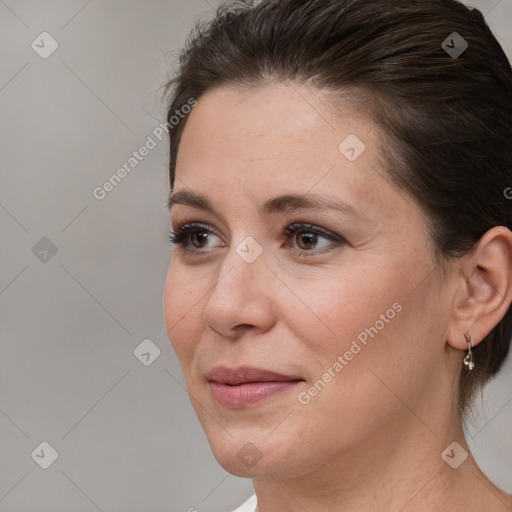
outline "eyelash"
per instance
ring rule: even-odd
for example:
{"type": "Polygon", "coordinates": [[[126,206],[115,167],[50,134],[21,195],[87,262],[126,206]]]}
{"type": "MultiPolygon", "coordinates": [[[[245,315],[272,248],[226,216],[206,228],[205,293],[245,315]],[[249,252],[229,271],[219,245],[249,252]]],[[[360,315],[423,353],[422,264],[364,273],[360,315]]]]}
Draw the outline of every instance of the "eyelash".
{"type": "MultiPolygon", "coordinates": [[[[207,224],[197,223],[189,223],[180,226],[174,231],[170,230],[169,235],[169,240],[172,245],[180,245],[184,251],[191,253],[199,253],[204,251],[201,249],[192,249],[186,241],[188,236],[197,233],[207,233],[217,236],[213,230],[207,224]]],[[[302,232],[311,233],[322,236],[337,245],[341,245],[347,241],[344,238],[333,234],[309,223],[292,223],[284,229],[283,235],[289,238],[302,232]]],[[[312,250],[294,249],[299,257],[310,257],[325,253],[333,248],[324,248],[319,250],[312,250]]]]}

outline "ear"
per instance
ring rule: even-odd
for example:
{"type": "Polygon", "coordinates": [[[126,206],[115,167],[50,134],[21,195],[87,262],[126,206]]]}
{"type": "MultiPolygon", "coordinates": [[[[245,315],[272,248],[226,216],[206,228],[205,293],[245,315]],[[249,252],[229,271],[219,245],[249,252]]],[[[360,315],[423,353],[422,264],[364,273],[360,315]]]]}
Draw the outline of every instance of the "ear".
{"type": "Polygon", "coordinates": [[[474,345],[479,344],[501,320],[505,315],[512,302],[512,231],[503,226],[496,226],[486,232],[482,237],[472,253],[464,257],[461,261],[459,281],[460,282],[459,293],[454,300],[453,320],[449,328],[447,342],[453,347],[464,351],[469,347],[464,336],[464,332],[468,332],[474,345]]]}

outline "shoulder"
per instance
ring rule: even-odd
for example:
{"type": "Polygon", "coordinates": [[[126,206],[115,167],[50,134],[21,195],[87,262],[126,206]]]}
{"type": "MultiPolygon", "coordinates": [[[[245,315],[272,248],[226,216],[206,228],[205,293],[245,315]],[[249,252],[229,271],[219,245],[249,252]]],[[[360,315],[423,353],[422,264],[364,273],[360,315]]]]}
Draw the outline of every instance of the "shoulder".
{"type": "Polygon", "coordinates": [[[257,503],[256,495],[252,495],[249,499],[247,499],[244,503],[234,510],[231,512],[255,512],[257,503]]]}

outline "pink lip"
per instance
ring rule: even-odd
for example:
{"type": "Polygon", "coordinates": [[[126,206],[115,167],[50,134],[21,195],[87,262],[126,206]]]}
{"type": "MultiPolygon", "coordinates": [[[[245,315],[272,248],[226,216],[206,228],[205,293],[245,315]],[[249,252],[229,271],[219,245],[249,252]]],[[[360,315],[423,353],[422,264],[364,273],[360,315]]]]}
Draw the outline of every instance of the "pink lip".
{"type": "Polygon", "coordinates": [[[287,375],[278,373],[264,369],[245,366],[233,369],[223,366],[216,366],[206,373],[206,378],[211,381],[227,384],[235,385],[253,382],[282,382],[296,380],[303,380],[299,375],[287,375]]]}
{"type": "Polygon", "coordinates": [[[297,380],[293,381],[265,382],[254,382],[236,385],[223,384],[213,381],[210,384],[213,395],[219,404],[226,408],[242,408],[259,402],[265,399],[287,390],[296,385],[302,381],[297,380]]]}
{"type": "Polygon", "coordinates": [[[257,403],[270,397],[290,389],[303,380],[299,376],[293,375],[285,375],[263,369],[248,367],[242,367],[235,369],[219,366],[210,370],[206,375],[209,381],[213,396],[220,405],[227,408],[241,408],[257,403]]]}

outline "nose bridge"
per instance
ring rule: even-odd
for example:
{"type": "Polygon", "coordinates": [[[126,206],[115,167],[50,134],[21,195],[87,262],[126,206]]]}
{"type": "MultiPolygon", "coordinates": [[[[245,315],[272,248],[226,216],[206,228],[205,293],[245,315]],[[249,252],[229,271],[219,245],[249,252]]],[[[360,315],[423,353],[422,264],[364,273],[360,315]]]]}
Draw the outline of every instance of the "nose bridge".
{"type": "Polygon", "coordinates": [[[241,241],[232,245],[225,257],[219,273],[219,280],[215,288],[237,288],[241,292],[248,291],[252,291],[251,295],[254,296],[254,292],[253,287],[258,288],[258,283],[264,276],[265,271],[269,272],[266,267],[263,247],[253,236],[247,236],[241,241]]]}
{"type": "Polygon", "coordinates": [[[266,265],[263,247],[252,237],[245,237],[240,243],[231,245],[220,267],[218,278],[209,295],[205,305],[205,316],[211,325],[217,324],[217,330],[226,329],[242,323],[246,324],[255,323],[262,320],[262,316],[269,316],[264,313],[268,309],[268,280],[265,276],[265,272],[270,272],[266,265]],[[252,301],[258,305],[251,305],[252,301]]]}

